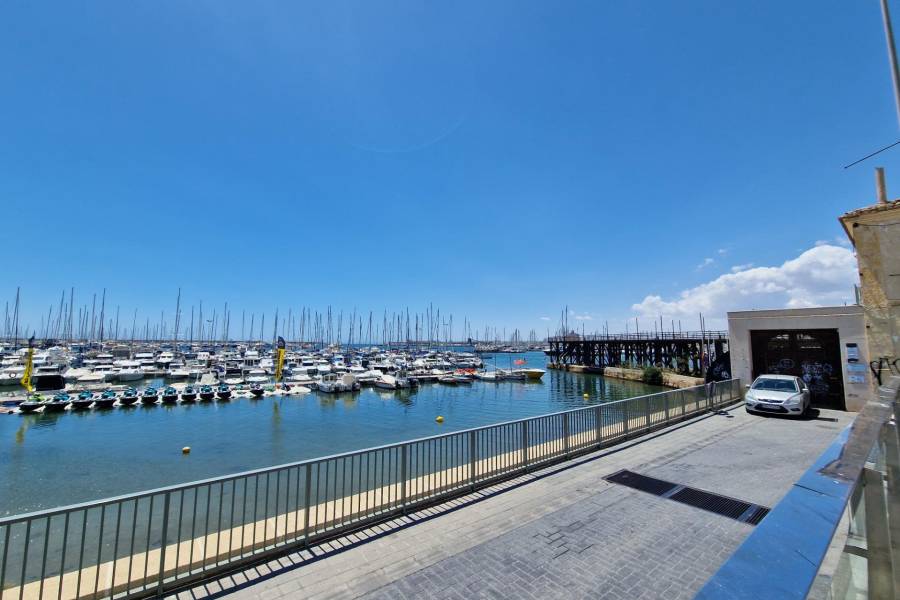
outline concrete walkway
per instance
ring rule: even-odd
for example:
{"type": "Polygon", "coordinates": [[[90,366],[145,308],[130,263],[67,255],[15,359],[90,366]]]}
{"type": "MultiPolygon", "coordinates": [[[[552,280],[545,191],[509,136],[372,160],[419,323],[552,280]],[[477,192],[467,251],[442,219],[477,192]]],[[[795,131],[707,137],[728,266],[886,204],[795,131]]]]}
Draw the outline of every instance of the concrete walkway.
{"type": "Polygon", "coordinates": [[[323,545],[304,550],[179,593],[178,599],[193,599],[222,596],[266,600],[280,598],[628,598],[691,598],[752,530],[753,526],[608,482],[602,478],[623,468],[762,505],[773,506],[852,418],[852,414],[824,410],[815,418],[801,421],[745,414],[742,405],[723,413],[701,417],[671,429],[549,468],[323,545]]]}

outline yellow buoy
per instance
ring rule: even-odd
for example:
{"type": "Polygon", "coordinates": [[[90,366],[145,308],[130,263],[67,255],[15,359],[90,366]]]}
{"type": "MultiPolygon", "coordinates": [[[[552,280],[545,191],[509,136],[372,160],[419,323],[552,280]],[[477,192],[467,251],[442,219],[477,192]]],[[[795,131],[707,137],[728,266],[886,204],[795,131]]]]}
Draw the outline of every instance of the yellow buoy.
{"type": "Polygon", "coordinates": [[[589,398],[589,394],[588,393],[584,393],[583,396],[584,399],[588,399],[589,398]]]}
{"type": "Polygon", "coordinates": [[[435,419],[437,423],[443,423],[444,421],[444,420],[443,416],[438,415],[435,419]]]}
{"type": "Polygon", "coordinates": [[[186,455],[190,453],[191,452],[191,448],[188,446],[186,446],[182,448],[182,453],[186,455]]]}

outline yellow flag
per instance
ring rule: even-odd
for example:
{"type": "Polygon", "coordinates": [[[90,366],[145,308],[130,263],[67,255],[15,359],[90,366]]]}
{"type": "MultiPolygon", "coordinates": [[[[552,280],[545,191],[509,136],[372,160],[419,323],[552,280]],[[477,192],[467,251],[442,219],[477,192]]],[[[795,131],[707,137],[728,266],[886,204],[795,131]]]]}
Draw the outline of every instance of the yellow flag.
{"type": "Polygon", "coordinates": [[[20,381],[21,385],[26,388],[29,393],[32,392],[31,379],[33,368],[33,359],[34,347],[33,349],[34,335],[29,340],[29,346],[27,354],[25,370],[22,378],[20,381]]]}
{"type": "Polygon", "coordinates": [[[283,338],[279,335],[277,346],[277,360],[275,377],[276,381],[281,381],[282,377],[283,368],[285,353],[285,342],[283,338]]]}

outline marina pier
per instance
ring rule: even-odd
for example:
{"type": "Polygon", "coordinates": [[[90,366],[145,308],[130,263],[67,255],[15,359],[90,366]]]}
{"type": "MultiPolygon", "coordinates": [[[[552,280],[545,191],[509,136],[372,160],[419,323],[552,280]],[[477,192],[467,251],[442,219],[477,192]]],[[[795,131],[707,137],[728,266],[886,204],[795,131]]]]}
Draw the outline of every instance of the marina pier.
{"type": "Polygon", "coordinates": [[[708,366],[727,353],[729,341],[727,332],[719,331],[697,332],[664,332],[581,336],[573,334],[548,338],[550,367],[566,369],[575,366],[583,368],[587,372],[603,373],[606,367],[625,367],[638,368],[656,366],[684,375],[695,377],[703,377],[708,366]]]}

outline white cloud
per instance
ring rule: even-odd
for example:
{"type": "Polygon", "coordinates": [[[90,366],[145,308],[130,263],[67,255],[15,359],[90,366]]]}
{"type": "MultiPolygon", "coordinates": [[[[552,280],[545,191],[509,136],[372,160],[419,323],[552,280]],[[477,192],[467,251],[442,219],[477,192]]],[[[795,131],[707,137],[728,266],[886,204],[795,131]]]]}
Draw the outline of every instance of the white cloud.
{"type": "Polygon", "coordinates": [[[697,265],[696,270],[700,270],[714,263],[715,262],[713,258],[707,257],[701,263],[697,265]]]}
{"type": "Polygon", "coordinates": [[[795,308],[842,304],[852,299],[852,285],[858,282],[856,260],[850,249],[830,244],[817,245],[778,267],[760,267],[741,269],[722,275],[711,281],[683,291],[675,298],[666,301],[660,295],[649,295],[631,308],[640,315],[656,317],[661,314],[670,317],[696,317],[700,312],[713,318],[723,318],[728,311],[752,309],[795,308]]]}
{"type": "Polygon", "coordinates": [[[546,316],[542,316],[538,318],[543,321],[550,321],[551,319],[550,317],[546,316]]]}
{"type": "Polygon", "coordinates": [[[577,320],[588,321],[594,320],[592,316],[587,314],[584,314],[580,315],[576,315],[573,317],[577,320]]]}
{"type": "Polygon", "coordinates": [[[727,254],[728,253],[728,249],[724,248],[719,248],[717,251],[717,253],[721,256],[723,256],[727,254]]]}
{"type": "Polygon", "coordinates": [[[753,267],[755,265],[752,263],[743,264],[735,265],[731,267],[731,272],[734,273],[747,270],[753,267]]]}

